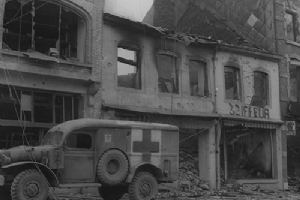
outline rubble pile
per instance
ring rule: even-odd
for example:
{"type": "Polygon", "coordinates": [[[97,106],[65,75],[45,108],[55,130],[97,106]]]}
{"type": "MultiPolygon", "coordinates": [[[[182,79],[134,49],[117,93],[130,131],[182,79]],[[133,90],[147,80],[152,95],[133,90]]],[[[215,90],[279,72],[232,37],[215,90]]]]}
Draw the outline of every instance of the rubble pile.
{"type": "Polygon", "coordinates": [[[300,177],[294,176],[296,177],[288,177],[289,190],[290,189],[292,191],[299,192],[300,190],[300,177]]]}
{"type": "Polygon", "coordinates": [[[180,153],[179,167],[178,186],[178,190],[174,191],[162,192],[159,194],[158,199],[164,198],[177,197],[193,197],[202,196],[206,194],[207,194],[210,189],[208,183],[200,179],[198,170],[198,161],[196,157],[185,151],[181,150],[180,153]]]}

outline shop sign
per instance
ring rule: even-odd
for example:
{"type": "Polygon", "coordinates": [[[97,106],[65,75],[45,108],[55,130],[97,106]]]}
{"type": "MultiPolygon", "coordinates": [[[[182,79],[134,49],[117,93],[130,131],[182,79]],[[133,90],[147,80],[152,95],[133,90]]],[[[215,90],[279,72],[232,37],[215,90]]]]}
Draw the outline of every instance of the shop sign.
{"type": "Polygon", "coordinates": [[[294,121],[285,121],[283,125],[282,126],[282,132],[289,136],[296,136],[296,122],[294,121]]]}
{"type": "Polygon", "coordinates": [[[268,108],[264,108],[248,105],[241,105],[237,104],[229,103],[230,107],[230,115],[240,116],[245,117],[256,118],[260,118],[269,119],[270,117],[270,113],[268,108]]]}

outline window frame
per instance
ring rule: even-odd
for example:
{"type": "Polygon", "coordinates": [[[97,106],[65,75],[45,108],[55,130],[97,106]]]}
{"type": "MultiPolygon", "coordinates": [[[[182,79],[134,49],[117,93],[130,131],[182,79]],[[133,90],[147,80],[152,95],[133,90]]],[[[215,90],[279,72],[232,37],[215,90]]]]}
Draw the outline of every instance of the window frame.
{"type": "Polygon", "coordinates": [[[234,64],[226,64],[223,69],[224,77],[223,75],[224,81],[224,99],[228,101],[243,101],[243,94],[242,75],[242,71],[240,67],[234,64]],[[236,99],[232,98],[228,98],[227,96],[226,83],[226,68],[230,68],[237,72],[236,75],[238,75],[237,80],[238,78],[237,84],[237,89],[238,95],[237,93],[238,98],[236,99]]]}
{"type": "Polygon", "coordinates": [[[267,91],[265,92],[267,96],[267,100],[265,106],[270,106],[271,102],[271,97],[270,93],[271,95],[270,80],[270,74],[268,72],[261,70],[254,70],[253,73],[253,96],[255,96],[255,73],[259,73],[265,75],[266,78],[267,76],[267,80],[265,81],[267,84],[267,91]]]}
{"type": "Polygon", "coordinates": [[[94,142],[94,138],[93,135],[95,135],[87,131],[76,130],[67,135],[64,139],[63,145],[67,150],[74,151],[93,151],[95,146],[94,142]],[[90,136],[91,142],[91,147],[89,148],[81,148],[69,147],[67,143],[69,137],[75,134],[82,134],[90,136]]]}
{"type": "Polygon", "coordinates": [[[124,42],[124,41],[118,44],[116,49],[117,49],[116,55],[117,59],[116,70],[116,84],[117,88],[127,89],[136,90],[141,90],[142,88],[142,75],[141,56],[141,47],[140,49],[138,45],[133,44],[129,42],[124,42]],[[127,87],[121,86],[120,87],[118,77],[119,79],[118,70],[118,64],[119,62],[130,65],[131,66],[135,66],[137,71],[136,73],[137,77],[135,81],[137,81],[138,82],[137,87],[127,87]],[[119,48],[126,49],[124,50],[134,51],[136,54],[136,62],[118,56],[118,50],[119,48]]]}
{"type": "Polygon", "coordinates": [[[300,35],[297,31],[298,25],[297,27],[297,22],[298,16],[297,12],[287,9],[289,10],[285,10],[284,15],[285,32],[286,40],[289,41],[298,43],[297,39],[298,38],[296,37],[300,35]],[[285,18],[285,17],[287,14],[291,16],[292,18],[293,32],[292,30],[293,34],[293,40],[289,39],[288,40],[287,25],[285,18]]]}
{"type": "MultiPolygon", "coordinates": [[[[70,54],[73,54],[69,52],[70,56],[67,56],[67,54],[61,54],[62,51],[59,52],[60,55],[55,59],[59,59],[63,63],[69,64],[67,63],[89,64],[91,60],[91,56],[89,55],[92,49],[91,38],[91,33],[90,29],[91,25],[90,16],[85,9],[79,6],[72,3],[59,0],[51,0],[54,1],[49,3],[65,9],[67,13],[69,11],[73,14],[77,16],[76,43],[75,41],[76,49],[76,56],[74,57],[70,54]],[[79,34],[83,34],[80,37],[79,34]],[[80,51],[77,49],[82,49],[80,51]]],[[[38,56],[33,53],[33,55],[30,51],[32,47],[36,47],[35,42],[36,44],[37,37],[32,41],[36,33],[30,33],[31,41],[30,47],[26,50],[28,51],[23,51],[19,49],[15,50],[5,48],[4,37],[5,29],[4,24],[6,5],[8,2],[4,3],[3,13],[1,37],[2,42],[0,46],[1,49],[10,53],[10,52],[19,56],[20,52],[27,55],[23,57],[31,57],[39,59],[48,61],[52,59],[41,56],[38,56]]],[[[57,41],[59,41],[59,48],[53,47],[55,49],[60,50],[62,45],[63,45],[61,41],[61,37],[58,36],[57,41]]],[[[33,50],[50,57],[51,52],[49,47],[49,52],[43,53],[37,50],[33,50]]],[[[31,28],[33,30],[34,25],[37,24],[35,20],[31,28]]],[[[31,1],[27,4],[32,4],[31,1]]],[[[32,11],[35,13],[36,15],[36,11],[32,11]]],[[[54,53],[57,51],[51,51],[54,53]]],[[[63,29],[61,26],[60,30],[63,29]]]]}
{"type": "Polygon", "coordinates": [[[194,98],[210,98],[211,96],[210,92],[209,75],[210,74],[209,71],[208,63],[205,59],[195,58],[192,57],[188,59],[188,65],[189,87],[189,96],[193,97],[194,98]],[[206,85],[206,88],[204,88],[204,96],[194,95],[191,94],[191,90],[190,69],[190,65],[191,61],[197,62],[201,62],[205,64],[205,79],[204,81],[206,85]],[[207,93],[205,96],[206,91],[207,93]]]}
{"type": "Polygon", "coordinates": [[[159,50],[156,55],[156,63],[157,81],[157,85],[156,85],[158,93],[160,94],[169,95],[180,95],[181,93],[181,82],[180,75],[181,77],[180,68],[180,58],[177,54],[177,53],[171,51],[163,50],[159,50]],[[175,58],[175,68],[177,85],[177,92],[164,92],[160,91],[159,82],[159,56],[168,56],[173,58],[174,60],[175,58]]]}

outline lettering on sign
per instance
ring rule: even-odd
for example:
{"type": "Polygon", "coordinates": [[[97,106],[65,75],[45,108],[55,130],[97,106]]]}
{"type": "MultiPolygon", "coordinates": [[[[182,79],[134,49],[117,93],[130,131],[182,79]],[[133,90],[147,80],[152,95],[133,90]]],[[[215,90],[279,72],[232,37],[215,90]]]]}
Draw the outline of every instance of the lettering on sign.
{"type": "Polygon", "coordinates": [[[282,132],[289,136],[296,136],[296,122],[294,121],[285,121],[283,125],[282,126],[282,132]]]}
{"type": "Polygon", "coordinates": [[[268,108],[262,108],[254,106],[246,105],[241,105],[237,104],[229,103],[230,109],[230,115],[240,116],[245,117],[258,118],[262,118],[269,119],[270,117],[270,113],[268,108]]]}

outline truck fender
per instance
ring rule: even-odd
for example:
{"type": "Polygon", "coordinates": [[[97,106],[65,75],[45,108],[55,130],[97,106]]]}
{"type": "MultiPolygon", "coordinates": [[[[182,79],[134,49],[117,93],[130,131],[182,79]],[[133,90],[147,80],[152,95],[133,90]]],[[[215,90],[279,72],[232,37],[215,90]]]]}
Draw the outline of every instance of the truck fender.
{"type": "Polygon", "coordinates": [[[8,170],[17,168],[22,166],[22,169],[25,169],[30,167],[38,170],[38,171],[43,173],[43,174],[46,178],[52,187],[56,187],[59,185],[59,181],[55,173],[47,166],[41,163],[29,161],[26,161],[22,162],[18,162],[3,166],[2,167],[3,170],[8,170]]]}
{"type": "Polygon", "coordinates": [[[135,174],[140,171],[145,171],[149,172],[154,175],[157,180],[159,180],[163,177],[163,173],[161,169],[158,167],[150,163],[142,162],[144,163],[138,163],[140,164],[131,167],[129,177],[128,175],[127,182],[131,182],[135,174]]]}

